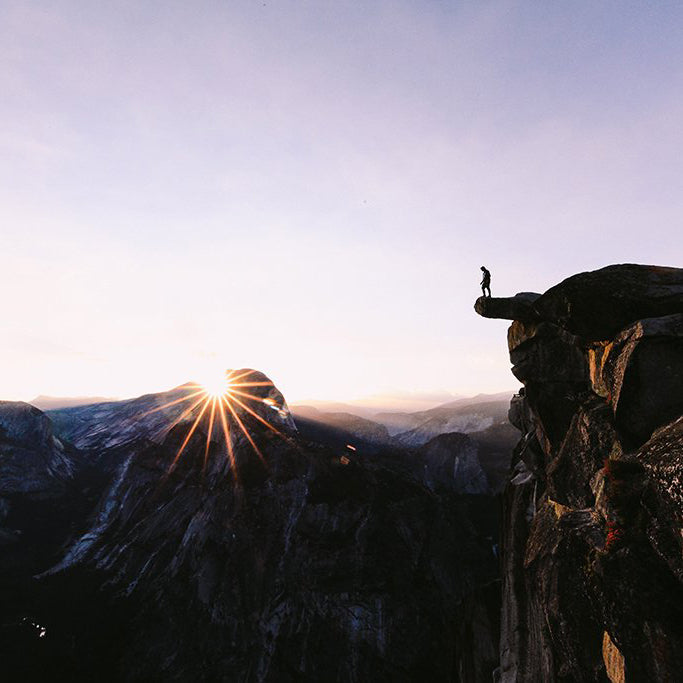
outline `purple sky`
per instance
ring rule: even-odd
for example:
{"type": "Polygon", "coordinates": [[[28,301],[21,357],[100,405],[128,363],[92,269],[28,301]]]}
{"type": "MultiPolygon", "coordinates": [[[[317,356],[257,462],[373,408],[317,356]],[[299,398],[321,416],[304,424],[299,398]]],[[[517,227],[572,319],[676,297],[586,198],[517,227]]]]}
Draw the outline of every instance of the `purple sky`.
{"type": "Polygon", "coordinates": [[[38,393],[128,396],[174,386],[214,367],[256,367],[269,374],[290,400],[352,397],[393,391],[474,393],[514,388],[505,346],[505,321],[484,321],[472,313],[483,263],[493,272],[493,295],[545,289],[572,273],[623,261],[681,266],[683,199],[683,5],[671,2],[282,2],[5,2],[0,5],[0,282],[3,306],[0,340],[0,399],[30,398],[38,393]]]}

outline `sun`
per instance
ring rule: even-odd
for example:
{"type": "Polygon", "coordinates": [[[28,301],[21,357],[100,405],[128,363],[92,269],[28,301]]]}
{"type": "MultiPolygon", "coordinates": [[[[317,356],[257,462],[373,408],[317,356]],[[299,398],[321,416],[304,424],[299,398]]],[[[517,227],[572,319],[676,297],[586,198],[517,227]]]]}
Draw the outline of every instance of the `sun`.
{"type": "Polygon", "coordinates": [[[231,468],[236,469],[231,434],[234,429],[239,429],[264,464],[265,460],[243,420],[245,416],[255,419],[277,435],[284,438],[283,434],[259,413],[249,406],[247,402],[264,404],[285,417],[287,413],[271,398],[252,394],[248,389],[256,387],[273,387],[272,381],[250,381],[250,376],[254,374],[254,370],[245,370],[237,375],[234,370],[209,372],[199,381],[189,383],[183,387],[189,393],[154,408],[143,415],[150,414],[181,403],[189,403],[188,407],[167,426],[166,433],[179,423],[195,414],[193,422],[172,462],[169,467],[169,474],[175,467],[184,450],[203,418],[209,420],[204,455],[204,469],[207,464],[212,436],[215,428],[222,431],[231,468]]]}
{"type": "Polygon", "coordinates": [[[230,385],[230,380],[229,380],[226,372],[216,372],[214,373],[209,373],[198,381],[198,385],[202,388],[207,395],[212,398],[219,398],[228,393],[230,385]]]}

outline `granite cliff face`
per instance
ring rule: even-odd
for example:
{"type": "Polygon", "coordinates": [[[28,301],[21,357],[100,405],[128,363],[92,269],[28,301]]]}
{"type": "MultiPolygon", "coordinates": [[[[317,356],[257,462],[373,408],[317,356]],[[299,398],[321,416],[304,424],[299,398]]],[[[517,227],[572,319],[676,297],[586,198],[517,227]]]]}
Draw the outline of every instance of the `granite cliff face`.
{"type": "MultiPolygon", "coordinates": [[[[209,409],[200,415],[202,405],[183,413],[188,387],[124,402],[65,409],[46,415],[27,405],[0,437],[0,455],[25,442],[29,451],[17,459],[17,482],[32,472],[39,456],[44,464],[31,480],[45,479],[61,496],[67,486],[86,502],[71,507],[49,551],[21,571],[13,595],[0,595],[0,655],[4,673],[23,680],[202,681],[341,681],[488,680],[497,662],[499,605],[491,498],[482,494],[486,480],[466,435],[454,435],[458,452],[450,453],[448,443],[435,444],[423,454],[429,477],[414,465],[414,454],[384,453],[376,457],[302,439],[281,394],[262,374],[251,371],[251,399],[227,416],[229,439],[217,416],[212,427],[209,409]],[[65,444],[54,440],[53,423],[65,444]]],[[[31,502],[16,485],[9,493],[27,509],[31,502]]],[[[0,424],[9,424],[13,409],[6,409],[0,424]]]]}
{"type": "Polygon", "coordinates": [[[510,420],[521,432],[504,495],[502,529],[502,569],[501,680],[506,682],[603,681],[680,681],[683,669],[683,308],[683,270],[650,266],[619,265],[573,276],[541,295],[526,293],[507,299],[480,298],[474,307],[481,316],[513,320],[507,337],[513,374],[525,385],[510,405],[510,420]]]}
{"type": "Polygon", "coordinates": [[[73,486],[74,474],[77,466],[75,450],[55,437],[50,419],[38,409],[26,403],[0,401],[0,593],[8,589],[12,592],[15,580],[41,569],[55,557],[65,539],[70,522],[70,506],[78,506],[80,496],[73,486]]]}

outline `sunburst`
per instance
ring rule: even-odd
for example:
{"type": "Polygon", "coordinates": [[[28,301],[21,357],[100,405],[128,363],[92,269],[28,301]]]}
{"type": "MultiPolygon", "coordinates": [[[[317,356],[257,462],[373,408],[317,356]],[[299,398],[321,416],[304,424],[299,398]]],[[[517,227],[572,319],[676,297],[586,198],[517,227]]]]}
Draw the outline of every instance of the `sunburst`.
{"type": "Polygon", "coordinates": [[[289,414],[271,398],[258,396],[249,392],[250,388],[275,386],[269,381],[249,381],[249,377],[256,372],[251,369],[240,373],[231,370],[223,373],[205,378],[200,382],[191,382],[183,387],[188,393],[183,396],[156,407],[144,414],[154,413],[185,402],[191,404],[163,430],[166,433],[194,413],[197,413],[169,467],[169,473],[174,469],[204,416],[208,414],[208,425],[204,450],[203,469],[207,466],[212,435],[216,428],[222,429],[228,461],[237,476],[232,439],[232,429],[239,429],[261,461],[265,464],[265,459],[244,421],[239,414],[240,410],[253,418],[283,439],[285,435],[248,405],[247,401],[266,405],[284,418],[289,414]]]}

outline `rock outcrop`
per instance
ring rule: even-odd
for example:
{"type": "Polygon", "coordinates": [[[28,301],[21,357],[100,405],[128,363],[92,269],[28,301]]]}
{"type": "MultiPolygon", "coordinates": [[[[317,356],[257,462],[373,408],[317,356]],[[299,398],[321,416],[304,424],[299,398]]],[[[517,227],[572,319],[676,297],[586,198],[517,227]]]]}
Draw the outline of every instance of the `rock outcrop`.
{"type": "Polygon", "coordinates": [[[483,316],[513,319],[507,338],[513,373],[525,386],[511,402],[509,420],[522,432],[504,494],[502,530],[502,571],[501,678],[502,682],[617,681],[680,681],[683,668],[683,360],[683,270],[637,265],[619,265],[573,276],[531,301],[478,299],[475,309],[483,316]]]}
{"type": "Polygon", "coordinates": [[[534,309],[533,304],[540,296],[538,293],[524,292],[526,293],[519,293],[512,297],[503,298],[487,297],[483,296],[478,299],[475,304],[475,309],[478,314],[484,317],[493,318],[498,318],[531,322],[538,320],[539,316],[534,309]]]}

